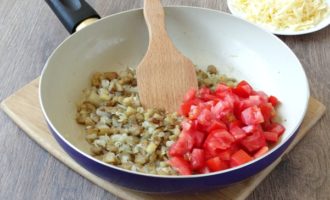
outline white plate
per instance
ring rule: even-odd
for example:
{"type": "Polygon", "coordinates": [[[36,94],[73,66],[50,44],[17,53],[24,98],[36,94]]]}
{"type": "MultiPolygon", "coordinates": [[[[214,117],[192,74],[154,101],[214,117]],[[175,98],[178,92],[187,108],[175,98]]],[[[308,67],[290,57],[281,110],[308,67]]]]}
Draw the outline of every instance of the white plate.
{"type": "MultiPolygon", "coordinates": [[[[315,32],[327,27],[330,23],[330,14],[325,18],[320,22],[320,23],[313,27],[312,28],[300,31],[284,30],[275,30],[269,27],[264,24],[251,22],[252,23],[260,27],[277,35],[301,35],[310,33],[315,32]]],[[[227,0],[227,5],[231,13],[235,16],[242,18],[242,19],[246,20],[243,13],[239,11],[233,6],[233,1],[235,0],[227,0]]],[[[330,0],[326,0],[329,6],[330,4],[330,0]]]]}

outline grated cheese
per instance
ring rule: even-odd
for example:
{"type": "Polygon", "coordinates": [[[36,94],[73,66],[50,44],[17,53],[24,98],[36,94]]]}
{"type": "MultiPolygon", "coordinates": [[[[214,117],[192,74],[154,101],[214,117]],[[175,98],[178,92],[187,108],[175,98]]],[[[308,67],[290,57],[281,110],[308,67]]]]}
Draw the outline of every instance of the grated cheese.
{"type": "Polygon", "coordinates": [[[312,28],[319,23],[329,14],[329,10],[328,5],[324,0],[233,0],[233,5],[237,10],[243,14],[246,19],[252,22],[265,25],[269,28],[276,30],[285,30],[300,31],[312,28]]]}

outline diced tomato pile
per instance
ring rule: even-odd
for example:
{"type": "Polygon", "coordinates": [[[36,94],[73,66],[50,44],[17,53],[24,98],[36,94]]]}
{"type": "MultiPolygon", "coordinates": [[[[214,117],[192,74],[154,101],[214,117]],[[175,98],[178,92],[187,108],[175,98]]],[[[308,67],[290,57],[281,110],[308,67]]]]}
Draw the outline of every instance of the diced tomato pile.
{"type": "Polygon", "coordinates": [[[242,80],[236,87],[232,88],[220,83],[213,92],[209,88],[203,87],[197,91],[193,89],[187,93],[181,106],[179,113],[185,117],[181,125],[182,130],[177,141],[169,148],[170,165],[182,175],[206,173],[222,170],[241,165],[261,156],[265,154],[269,149],[269,145],[276,143],[285,130],[282,125],[273,121],[276,114],[275,108],[279,103],[278,99],[273,96],[268,96],[263,92],[254,90],[248,82],[242,80]]]}

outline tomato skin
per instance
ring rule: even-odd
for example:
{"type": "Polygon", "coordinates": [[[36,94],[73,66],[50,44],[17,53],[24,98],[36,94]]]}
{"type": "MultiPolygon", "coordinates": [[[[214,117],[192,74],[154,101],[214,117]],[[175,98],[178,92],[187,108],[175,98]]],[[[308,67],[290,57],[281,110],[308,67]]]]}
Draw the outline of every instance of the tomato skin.
{"type": "Polygon", "coordinates": [[[234,142],[228,149],[220,151],[217,151],[216,157],[217,156],[221,159],[225,161],[229,161],[233,153],[234,154],[236,152],[240,149],[241,149],[241,148],[238,142],[234,142]]]}
{"type": "Polygon", "coordinates": [[[189,116],[189,119],[193,120],[197,119],[201,112],[202,111],[201,108],[195,105],[192,105],[190,108],[190,110],[187,115],[189,116]]]}
{"type": "Polygon", "coordinates": [[[216,156],[217,156],[217,151],[213,151],[211,152],[203,146],[205,158],[207,160],[216,156]]]}
{"type": "Polygon", "coordinates": [[[274,123],[271,123],[265,127],[266,132],[267,131],[274,132],[278,134],[280,137],[285,131],[285,127],[282,125],[278,123],[272,122],[274,123]]]}
{"type": "Polygon", "coordinates": [[[235,102],[234,111],[236,117],[240,119],[241,112],[246,109],[253,106],[259,106],[263,101],[261,97],[257,95],[253,95],[255,96],[249,96],[248,98],[240,100],[235,102]]]}
{"type": "Polygon", "coordinates": [[[279,135],[275,132],[270,132],[266,131],[262,134],[264,134],[266,140],[273,143],[277,142],[279,138],[279,135]]]}
{"type": "Polygon", "coordinates": [[[233,113],[231,112],[221,118],[220,120],[224,122],[228,127],[229,125],[229,124],[237,120],[237,119],[233,113]]]}
{"type": "Polygon", "coordinates": [[[203,168],[197,171],[199,174],[207,174],[211,172],[211,170],[206,166],[203,167],[203,168]]]}
{"type": "Polygon", "coordinates": [[[268,101],[268,95],[262,91],[253,91],[252,95],[253,94],[254,95],[258,95],[260,97],[261,101],[261,103],[267,103],[268,101]]]}
{"type": "Polygon", "coordinates": [[[172,156],[182,156],[187,153],[192,149],[195,142],[194,139],[191,134],[187,131],[182,131],[180,135],[178,140],[169,148],[169,155],[172,156]]]}
{"type": "Polygon", "coordinates": [[[168,151],[169,156],[180,156],[184,155],[187,151],[186,152],[186,148],[184,148],[184,144],[181,142],[180,144],[179,141],[176,141],[175,143],[171,145],[168,151]]]}
{"type": "Polygon", "coordinates": [[[220,83],[221,84],[218,84],[216,88],[214,93],[216,94],[214,95],[219,95],[219,97],[220,97],[224,96],[222,95],[224,92],[227,93],[232,91],[231,88],[224,84],[220,83]]]}
{"type": "Polygon", "coordinates": [[[204,132],[197,130],[193,130],[189,132],[189,133],[193,139],[194,147],[202,147],[203,144],[205,139],[206,135],[204,132]]]}
{"type": "Polygon", "coordinates": [[[212,112],[207,109],[203,109],[199,115],[197,119],[199,124],[201,124],[203,126],[209,126],[211,122],[214,118],[214,116],[212,112]]]}
{"type": "Polygon", "coordinates": [[[210,89],[206,87],[202,87],[199,91],[199,94],[198,95],[200,99],[204,102],[216,100],[217,102],[219,99],[219,98],[215,96],[215,95],[210,89]]]}
{"type": "Polygon", "coordinates": [[[188,101],[193,100],[196,96],[196,92],[197,92],[195,88],[190,89],[187,93],[186,93],[184,97],[184,101],[188,101]]]}
{"type": "Polygon", "coordinates": [[[246,109],[242,111],[241,115],[241,119],[244,124],[248,125],[252,125],[259,124],[264,122],[264,118],[259,107],[255,106],[251,106],[253,107],[246,108],[246,109]]]}
{"type": "Polygon", "coordinates": [[[233,111],[236,118],[240,120],[241,118],[241,112],[245,109],[249,107],[244,101],[244,100],[242,101],[238,101],[234,103],[234,107],[233,111]]]}
{"type": "Polygon", "coordinates": [[[249,125],[242,127],[243,132],[244,131],[249,135],[250,135],[255,132],[257,131],[261,131],[262,132],[263,130],[261,126],[262,125],[256,124],[258,125],[249,125]]]}
{"type": "Polygon", "coordinates": [[[220,100],[211,110],[215,117],[215,118],[219,120],[220,119],[233,111],[233,106],[230,102],[222,100],[220,100]]]}
{"type": "Polygon", "coordinates": [[[181,123],[181,127],[183,131],[189,131],[193,129],[194,129],[194,125],[196,125],[190,120],[183,120],[181,123]]]}
{"type": "Polygon", "coordinates": [[[244,130],[240,128],[239,123],[240,125],[240,121],[236,120],[238,121],[235,121],[231,123],[230,123],[229,127],[229,131],[233,136],[236,139],[234,140],[238,140],[242,139],[247,136],[247,134],[244,130]]]}
{"type": "Polygon", "coordinates": [[[267,146],[265,146],[263,147],[255,153],[253,157],[255,158],[255,159],[260,157],[265,154],[269,151],[269,147],[267,146]]]}
{"type": "Polygon", "coordinates": [[[182,175],[191,175],[192,173],[192,169],[191,171],[190,164],[182,157],[174,156],[169,159],[169,161],[170,165],[177,171],[182,175]]]}
{"type": "Polygon", "coordinates": [[[279,104],[279,100],[274,96],[270,95],[272,96],[269,96],[268,101],[269,102],[275,107],[279,104]]]}
{"type": "Polygon", "coordinates": [[[262,97],[258,95],[251,95],[246,101],[248,105],[252,106],[256,106],[254,105],[258,106],[263,103],[264,103],[264,101],[262,97]]]}
{"type": "Polygon", "coordinates": [[[194,101],[192,100],[184,102],[183,102],[180,107],[179,112],[180,114],[184,116],[188,116],[189,113],[192,105],[193,105],[194,101]]]}
{"type": "Polygon", "coordinates": [[[252,92],[253,90],[250,84],[244,80],[239,83],[238,84],[233,90],[234,93],[241,97],[245,98],[249,97],[249,96],[252,92]]]}
{"type": "Polygon", "coordinates": [[[226,124],[221,121],[217,120],[213,120],[210,124],[209,128],[208,126],[206,131],[209,133],[215,130],[220,129],[227,129],[227,128],[226,124]]]}
{"type": "Polygon", "coordinates": [[[217,151],[217,154],[216,154],[220,159],[225,161],[229,161],[231,157],[231,153],[232,154],[230,149],[226,149],[228,150],[221,151],[217,151]]]}
{"type": "Polygon", "coordinates": [[[229,168],[229,164],[225,161],[222,160],[218,157],[213,157],[215,158],[208,159],[206,162],[208,168],[213,172],[227,169],[229,168]]]}
{"type": "Polygon", "coordinates": [[[210,133],[207,137],[204,143],[204,150],[205,148],[208,152],[216,154],[216,151],[219,150],[224,150],[228,149],[235,140],[233,136],[230,133],[223,129],[218,129],[220,130],[215,130],[210,133]]]}
{"type": "Polygon", "coordinates": [[[212,99],[214,100],[210,100],[204,103],[205,107],[210,110],[211,110],[212,107],[216,105],[216,103],[221,99],[212,99]]]}
{"type": "Polygon", "coordinates": [[[200,98],[203,98],[204,95],[208,95],[211,94],[211,90],[208,88],[204,86],[205,87],[200,88],[198,92],[200,98]]]}
{"type": "Polygon", "coordinates": [[[266,146],[266,141],[265,137],[261,131],[256,131],[251,134],[253,135],[248,136],[243,139],[242,139],[241,143],[249,152],[253,152],[258,150],[264,146],[266,146]]]}
{"type": "Polygon", "coordinates": [[[203,168],[204,166],[205,168],[205,156],[204,151],[205,150],[201,149],[194,148],[192,151],[190,161],[191,166],[193,170],[198,170],[203,168]]]}
{"type": "Polygon", "coordinates": [[[266,121],[271,120],[274,116],[275,118],[276,113],[274,108],[271,103],[263,103],[265,104],[261,104],[259,107],[264,119],[264,121],[266,121]]]}
{"type": "Polygon", "coordinates": [[[234,153],[231,158],[230,163],[230,167],[235,167],[241,165],[250,161],[254,158],[252,157],[247,153],[244,150],[240,149],[240,150],[234,153]]]}
{"type": "Polygon", "coordinates": [[[204,101],[219,100],[221,100],[219,98],[214,96],[215,95],[209,94],[205,94],[201,97],[200,98],[204,101]]]}
{"type": "Polygon", "coordinates": [[[234,104],[239,101],[240,101],[240,98],[236,95],[230,92],[224,97],[224,101],[227,101],[230,105],[232,108],[233,111],[234,104]]]}

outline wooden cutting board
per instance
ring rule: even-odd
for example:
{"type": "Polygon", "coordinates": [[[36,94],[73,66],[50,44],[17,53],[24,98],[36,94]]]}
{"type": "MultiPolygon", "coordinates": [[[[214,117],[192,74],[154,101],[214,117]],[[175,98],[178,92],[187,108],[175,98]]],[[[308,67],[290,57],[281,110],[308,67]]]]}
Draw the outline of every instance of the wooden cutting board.
{"type": "MultiPolygon", "coordinates": [[[[282,160],[280,158],[262,172],[247,180],[224,189],[219,189],[205,193],[200,193],[180,195],[153,195],[134,192],[105,181],[90,173],[79,165],[66,154],[57,143],[48,130],[41,111],[38,96],[38,87],[39,79],[36,79],[6,99],[1,103],[1,107],[28,135],[51,154],[61,161],[73,170],[99,186],[125,200],[172,200],[176,199],[185,200],[212,200],[216,199],[220,200],[229,199],[245,199],[262,181],[278,164],[282,160]]],[[[325,106],[313,98],[311,98],[309,104],[308,110],[300,130],[295,139],[287,150],[286,154],[304,137],[307,132],[321,117],[325,111],[325,106]]]]}

